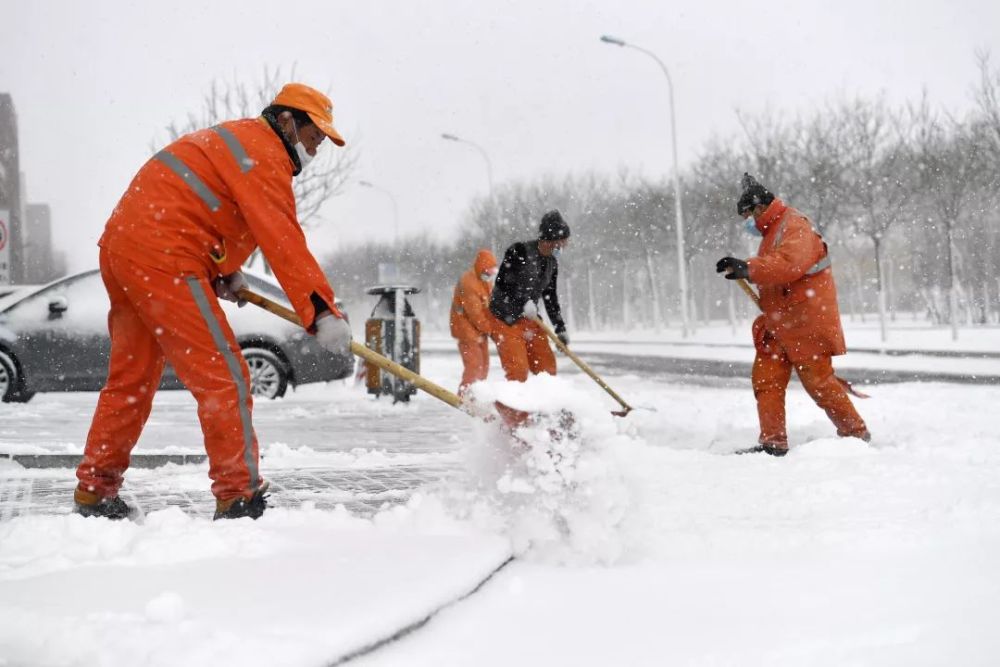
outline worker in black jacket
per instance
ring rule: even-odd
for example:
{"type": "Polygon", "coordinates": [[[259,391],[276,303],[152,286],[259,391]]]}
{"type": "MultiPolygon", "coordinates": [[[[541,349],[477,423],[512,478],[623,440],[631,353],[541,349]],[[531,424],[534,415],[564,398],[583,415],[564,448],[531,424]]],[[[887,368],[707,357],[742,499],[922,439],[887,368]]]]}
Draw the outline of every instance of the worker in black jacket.
{"type": "Polygon", "coordinates": [[[570,228],[556,209],[542,215],[538,240],[513,243],[504,254],[490,302],[490,310],[497,319],[492,333],[507,380],[525,381],[529,374],[556,373],[555,358],[545,333],[538,324],[538,300],[543,299],[547,313],[557,335],[565,345],[569,342],[557,295],[558,256],[570,238],[570,228]]]}

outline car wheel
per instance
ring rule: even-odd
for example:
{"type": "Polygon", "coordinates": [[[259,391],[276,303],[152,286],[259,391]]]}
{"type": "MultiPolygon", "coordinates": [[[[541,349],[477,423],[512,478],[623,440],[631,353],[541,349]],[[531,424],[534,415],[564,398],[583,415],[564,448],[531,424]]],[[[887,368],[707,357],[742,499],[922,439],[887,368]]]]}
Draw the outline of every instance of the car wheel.
{"type": "Polygon", "coordinates": [[[287,389],[289,378],[289,370],[287,364],[276,354],[270,350],[262,348],[247,348],[242,351],[249,368],[252,394],[256,397],[271,399],[282,397],[287,389]]]}
{"type": "Polygon", "coordinates": [[[5,402],[26,402],[33,397],[34,392],[30,392],[23,389],[23,381],[18,375],[17,370],[17,366],[13,358],[3,351],[0,351],[0,401],[5,402]]]}

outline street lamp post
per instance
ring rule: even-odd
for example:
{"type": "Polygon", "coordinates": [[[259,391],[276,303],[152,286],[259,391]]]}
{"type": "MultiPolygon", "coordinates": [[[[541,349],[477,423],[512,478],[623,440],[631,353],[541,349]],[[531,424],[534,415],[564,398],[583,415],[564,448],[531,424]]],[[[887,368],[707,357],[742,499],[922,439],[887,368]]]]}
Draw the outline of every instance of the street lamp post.
{"type": "Polygon", "coordinates": [[[393,208],[394,224],[394,245],[399,245],[399,220],[398,205],[396,199],[391,192],[383,188],[379,187],[368,181],[362,180],[357,182],[360,186],[373,189],[385,195],[390,199],[393,208]]]}
{"type": "Polygon", "coordinates": [[[690,326],[688,314],[688,291],[686,266],[680,177],[677,148],[676,120],[672,80],[669,71],[664,63],[653,52],[626,42],[622,39],[607,35],[603,35],[600,39],[606,43],[623,47],[628,47],[641,52],[653,58],[659,65],[666,77],[668,83],[674,172],[673,181],[675,192],[675,210],[678,257],[678,273],[680,297],[680,307],[682,326],[682,336],[687,337],[690,331],[690,326]]]}
{"type": "MultiPolygon", "coordinates": [[[[479,145],[469,140],[461,138],[455,135],[447,133],[442,133],[441,138],[445,140],[450,141],[467,144],[476,149],[482,156],[486,164],[489,190],[489,200],[492,207],[496,208],[496,202],[494,196],[493,173],[492,163],[486,151],[479,145]]],[[[493,234],[491,232],[490,244],[492,249],[496,249],[497,245],[493,234]]],[[[497,214],[499,217],[499,210],[497,214]]]]}

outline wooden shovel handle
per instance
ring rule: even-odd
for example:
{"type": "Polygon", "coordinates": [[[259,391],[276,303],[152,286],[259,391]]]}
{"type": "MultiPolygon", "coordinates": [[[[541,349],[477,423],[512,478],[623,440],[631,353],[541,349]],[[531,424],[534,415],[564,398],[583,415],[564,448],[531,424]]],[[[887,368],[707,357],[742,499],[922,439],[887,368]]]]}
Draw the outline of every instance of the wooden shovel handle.
{"type": "Polygon", "coordinates": [[[746,293],[759,309],[761,309],[760,299],[758,294],[756,292],[745,279],[738,279],[737,282],[742,289],[746,293]]]}
{"type": "Polygon", "coordinates": [[[616,401],[622,406],[623,410],[612,413],[618,416],[624,416],[634,409],[622,398],[594,371],[581,359],[566,346],[546,323],[539,318],[536,321],[542,329],[562,353],[569,357],[579,368],[589,376],[601,387],[616,401]]]}
{"type": "MultiPolygon", "coordinates": [[[[414,372],[364,346],[356,341],[351,341],[350,348],[352,353],[370,363],[406,381],[411,383],[419,389],[452,406],[473,415],[471,410],[457,395],[414,372]]],[[[276,315],[296,325],[303,326],[301,319],[294,311],[261,295],[244,288],[237,293],[238,297],[250,303],[276,315]]]]}

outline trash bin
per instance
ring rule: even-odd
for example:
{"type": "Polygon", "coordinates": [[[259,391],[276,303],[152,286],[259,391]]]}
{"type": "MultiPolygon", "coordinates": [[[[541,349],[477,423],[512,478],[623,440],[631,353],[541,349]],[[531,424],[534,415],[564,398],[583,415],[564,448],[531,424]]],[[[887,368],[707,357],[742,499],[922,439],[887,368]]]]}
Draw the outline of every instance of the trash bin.
{"type": "MultiPolygon", "coordinates": [[[[420,341],[420,325],[406,296],[420,292],[418,287],[401,285],[384,285],[368,288],[367,294],[380,296],[365,326],[365,345],[370,349],[392,360],[415,373],[419,373],[420,341]]],[[[393,396],[393,402],[406,401],[416,392],[416,387],[411,383],[403,380],[370,364],[365,364],[366,387],[369,394],[393,396]]]]}

